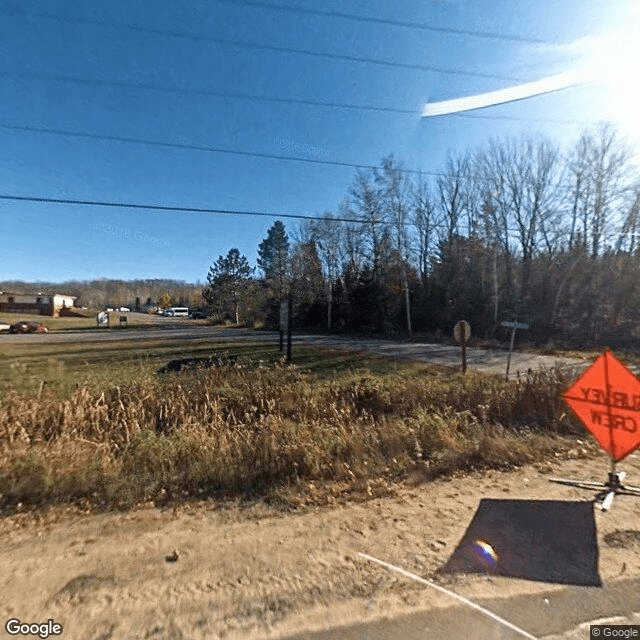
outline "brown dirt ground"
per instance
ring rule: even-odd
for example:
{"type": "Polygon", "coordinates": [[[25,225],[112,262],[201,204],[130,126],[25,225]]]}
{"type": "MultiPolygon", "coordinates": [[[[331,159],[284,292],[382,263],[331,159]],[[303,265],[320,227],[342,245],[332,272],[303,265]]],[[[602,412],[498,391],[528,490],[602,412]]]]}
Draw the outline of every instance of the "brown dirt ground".
{"type": "MultiPolygon", "coordinates": [[[[364,552],[429,578],[443,565],[463,535],[482,498],[588,500],[590,492],[548,482],[549,477],[556,476],[605,480],[608,461],[603,453],[590,451],[586,457],[553,461],[506,472],[488,471],[423,483],[416,480],[394,485],[374,483],[358,494],[341,493],[340,487],[308,487],[308,496],[287,507],[270,506],[262,502],[221,504],[209,500],[172,507],[145,505],[126,513],[88,514],[66,507],[0,517],[0,532],[3,542],[0,552],[0,621],[14,617],[31,622],[52,618],[64,625],[64,638],[77,640],[140,639],[280,638],[290,634],[451,604],[446,596],[362,560],[356,553],[364,552]],[[177,562],[166,561],[175,548],[179,554],[177,562]]],[[[640,576],[640,534],[629,533],[640,529],[640,498],[617,497],[611,513],[596,512],[602,581],[640,576]]],[[[457,575],[442,582],[457,593],[472,598],[503,597],[558,588],[551,585],[484,575],[457,575]]],[[[630,473],[629,483],[640,484],[640,454],[633,454],[620,466],[630,473]]]]}

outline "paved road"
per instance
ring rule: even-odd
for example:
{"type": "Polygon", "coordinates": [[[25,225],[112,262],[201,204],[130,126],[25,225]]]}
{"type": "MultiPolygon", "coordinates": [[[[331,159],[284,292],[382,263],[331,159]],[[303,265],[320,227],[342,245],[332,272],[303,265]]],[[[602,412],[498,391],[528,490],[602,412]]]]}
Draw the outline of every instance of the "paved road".
{"type": "MultiPolygon", "coordinates": [[[[616,581],[600,587],[569,587],[544,593],[519,595],[510,598],[477,600],[479,604],[537,638],[561,635],[581,640],[589,638],[588,628],[577,631],[577,627],[587,622],[617,616],[630,617],[636,611],[640,610],[640,578],[623,581],[616,581]]],[[[398,640],[522,640],[524,636],[463,605],[435,609],[387,619],[317,632],[309,632],[291,636],[282,640],[398,640]]],[[[425,587],[425,602],[429,601],[429,587],[425,587]]]]}
{"type": "MultiPolygon", "coordinates": [[[[37,344],[56,344],[131,340],[137,342],[145,340],[205,340],[210,339],[218,341],[269,341],[277,344],[278,332],[258,332],[251,330],[194,325],[187,321],[166,321],[159,325],[153,325],[133,329],[60,331],[47,334],[0,334],[0,345],[37,344]]],[[[295,345],[301,344],[361,352],[402,359],[429,362],[458,367],[461,363],[460,347],[438,344],[376,339],[359,339],[340,336],[328,336],[308,334],[294,334],[293,339],[295,361],[295,345]]],[[[515,352],[512,357],[511,372],[515,375],[519,372],[557,366],[580,369],[590,362],[582,360],[515,352]]],[[[488,373],[505,373],[508,352],[499,350],[467,348],[467,360],[469,368],[488,373]]]]}
{"type": "MultiPolygon", "coordinates": [[[[369,339],[353,339],[342,337],[301,335],[294,338],[298,342],[317,344],[334,348],[345,349],[409,360],[423,361],[461,368],[461,347],[438,344],[413,342],[404,342],[369,339]]],[[[571,368],[584,366],[587,362],[583,360],[516,352],[512,356],[510,371],[514,375],[518,372],[558,366],[571,368]]],[[[504,373],[506,369],[508,351],[474,348],[467,348],[467,367],[488,373],[504,373]]]]}

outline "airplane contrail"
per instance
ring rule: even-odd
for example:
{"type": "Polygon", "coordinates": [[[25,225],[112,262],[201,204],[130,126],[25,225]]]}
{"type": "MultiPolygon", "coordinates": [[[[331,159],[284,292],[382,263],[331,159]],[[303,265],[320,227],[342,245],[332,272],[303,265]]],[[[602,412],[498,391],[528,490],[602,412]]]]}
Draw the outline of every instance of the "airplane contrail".
{"type": "Polygon", "coordinates": [[[592,81],[594,77],[593,72],[587,69],[575,69],[570,71],[557,74],[535,81],[509,87],[502,89],[466,97],[452,99],[426,104],[421,114],[423,118],[457,113],[525,99],[565,89],[592,81]]]}

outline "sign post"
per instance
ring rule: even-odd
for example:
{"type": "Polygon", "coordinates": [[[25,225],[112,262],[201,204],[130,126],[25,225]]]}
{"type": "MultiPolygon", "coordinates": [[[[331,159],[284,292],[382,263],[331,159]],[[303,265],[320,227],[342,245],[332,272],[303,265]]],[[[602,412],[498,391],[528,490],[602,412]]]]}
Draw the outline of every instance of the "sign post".
{"type": "Polygon", "coordinates": [[[283,350],[283,340],[284,334],[288,329],[289,306],[288,301],[281,300],[280,305],[279,328],[279,351],[282,352],[283,350]]]}
{"type": "Polygon", "coordinates": [[[454,339],[461,344],[462,354],[462,373],[465,374],[467,369],[466,352],[466,343],[469,339],[471,335],[471,328],[468,322],[461,320],[454,326],[454,339]]]}
{"type": "Polygon", "coordinates": [[[607,482],[600,483],[552,478],[551,481],[587,489],[601,489],[596,497],[603,511],[609,510],[616,494],[640,495],[640,488],[622,485],[626,473],[616,471],[616,464],[640,446],[640,382],[631,371],[608,351],[600,356],[593,363],[563,395],[564,400],[611,458],[610,469],[607,482]]]}
{"type": "Polygon", "coordinates": [[[501,322],[501,326],[509,328],[512,328],[509,351],[508,356],[505,379],[508,381],[510,365],[511,358],[514,344],[516,329],[529,329],[529,324],[519,323],[514,320],[513,322],[505,321],[501,322]]]}
{"type": "Polygon", "coordinates": [[[287,355],[286,359],[289,364],[292,360],[292,295],[293,294],[289,293],[287,304],[287,355]]]}

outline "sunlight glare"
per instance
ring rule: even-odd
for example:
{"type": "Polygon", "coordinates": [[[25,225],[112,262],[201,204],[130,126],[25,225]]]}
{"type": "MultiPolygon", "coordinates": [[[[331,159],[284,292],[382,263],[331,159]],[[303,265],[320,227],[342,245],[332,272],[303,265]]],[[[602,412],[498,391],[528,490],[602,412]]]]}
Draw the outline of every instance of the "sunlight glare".
{"type": "Polygon", "coordinates": [[[640,59],[640,7],[636,7],[633,15],[626,26],[611,31],[601,36],[586,41],[587,67],[596,81],[602,85],[605,92],[606,106],[607,110],[603,117],[616,123],[624,136],[628,137],[630,143],[640,148],[640,74],[637,69],[640,59]]]}

